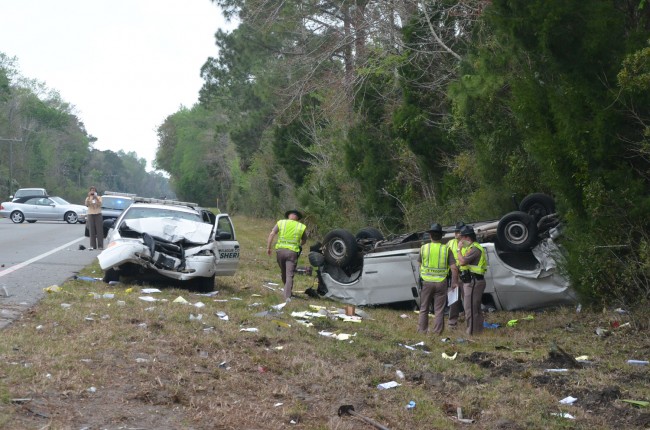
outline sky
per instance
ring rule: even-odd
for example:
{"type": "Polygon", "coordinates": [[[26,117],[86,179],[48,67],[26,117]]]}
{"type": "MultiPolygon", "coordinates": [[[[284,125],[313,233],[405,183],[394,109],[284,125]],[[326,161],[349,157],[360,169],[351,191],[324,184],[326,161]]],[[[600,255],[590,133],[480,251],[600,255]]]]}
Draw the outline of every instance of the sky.
{"type": "Polygon", "coordinates": [[[219,8],[209,0],[0,0],[0,52],[17,59],[17,68],[22,76],[44,82],[48,88],[58,91],[64,101],[74,105],[74,112],[84,124],[88,133],[98,139],[94,147],[100,150],[136,152],[138,157],[146,159],[151,170],[157,146],[156,128],[182,106],[190,107],[196,103],[202,83],[200,68],[210,56],[218,56],[214,35],[219,28],[226,30],[234,28],[222,18],[219,8]]]}

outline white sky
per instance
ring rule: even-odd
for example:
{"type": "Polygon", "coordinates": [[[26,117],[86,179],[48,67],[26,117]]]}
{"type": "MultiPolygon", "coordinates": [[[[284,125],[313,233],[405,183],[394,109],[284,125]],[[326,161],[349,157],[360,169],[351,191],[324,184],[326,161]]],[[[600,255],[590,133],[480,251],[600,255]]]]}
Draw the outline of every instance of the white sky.
{"type": "Polygon", "coordinates": [[[218,28],[234,28],[225,22],[218,7],[208,0],[0,0],[0,52],[18,59],[17,67],[23,76],[45,82],[48,88],[57,90],[65,101],[75,106],[75,111],[89,133],[98,138],[95,149],[134,152],[141,158],[146,158],[150,170],[157,146],[156,129],[167,116],[177,111],[181,105],[190,107],[198,101],[198,92],[202,84],[200,69],[208,57],[218,55],[213,36],[218,28]]]}

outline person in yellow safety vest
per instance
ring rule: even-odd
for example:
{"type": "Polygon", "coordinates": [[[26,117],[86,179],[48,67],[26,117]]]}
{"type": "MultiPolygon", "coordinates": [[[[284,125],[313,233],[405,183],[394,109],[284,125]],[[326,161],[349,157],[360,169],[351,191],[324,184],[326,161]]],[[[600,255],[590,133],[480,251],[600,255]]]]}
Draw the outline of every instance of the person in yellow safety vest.
{"type": "Polygon", "coordinates": [[[420,298],[420,307],[417,332],[428,333],[428,315],[432,300],[433,302],[435,315],[432,332],[439,335],[444,331],[444,310],[447,298],[447,281],[450,271],[450,266],[456,266],[454,255],[446,245],[441,243],[443,231],[439,223],[432,223],[429,232],[432,242],[422,245],[418,259],[420,266],[420,276],[422,283],[420,298]]]}
{"type": "Polygon", "coordinates": [[[271,251],[274,238],[278,236],[277,242],[275,245],[277,262],[281,270],[281,276],[284,287],[284,297],[286,301],[290,301],[292,295],[293,281],[297,263],[302,247],[306,242],[307,236],[305,232],[307,226],[299,222],[303,217],[302,213],[295,209],[285,212],[285,219],[279,220],[274,226],[268,237],[267,244],[267,255],[271,256],[271,251]]]}
{"type": "Polygon", "coordinates": [[[464,226],[460,232],[460,240],[457,249],[459,254],[458,259],[461,280],[463,283],[463,302],[465,309],[465,317],[467,325],[466,331],[468,335],[478,334],[482,332],[484,319],[481,307],[482,296],[486,286],[486,282],[484,276],[488,268],[486,251],[477,241],[475,232],[471,226],[464,226]]]}
{"type": "MultiPolygon", "coordinates": [[[[449,315],[448,324],[450,328],[456,328],[458,321],[460,312],[462,308],[462,299],[463,294],[462,284],[459,278],[459,271],[456,264],[452,268],[452,275],[450,278],[449,287],[450,291],[457,290],[458,292],[458,300],[453,303],[449,304],[449,315]]],[[[460,236],[460,230],[465,226],[464,222],[460,221],[456,223],[454,230],[455,237],[446,243],[447,245],[454,255],[456,262],[458,261],[458,243],[460,236]]]]}

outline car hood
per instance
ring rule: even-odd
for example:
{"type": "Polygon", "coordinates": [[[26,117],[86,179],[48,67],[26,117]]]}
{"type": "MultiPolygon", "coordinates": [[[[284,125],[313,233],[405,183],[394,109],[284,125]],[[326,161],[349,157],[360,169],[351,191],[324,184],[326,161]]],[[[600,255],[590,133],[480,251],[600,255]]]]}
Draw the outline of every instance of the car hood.
{"type": "Polygon", "coordinates": [[[154,237],[173,243],[185,241],[197,244],[209,243],[213,226],[210,224],[175,218],[143,218],[135,219],[125,220],[120,227],[121,230],[125,224],[129,229],[143,234],[146,233],[154,237]]]}

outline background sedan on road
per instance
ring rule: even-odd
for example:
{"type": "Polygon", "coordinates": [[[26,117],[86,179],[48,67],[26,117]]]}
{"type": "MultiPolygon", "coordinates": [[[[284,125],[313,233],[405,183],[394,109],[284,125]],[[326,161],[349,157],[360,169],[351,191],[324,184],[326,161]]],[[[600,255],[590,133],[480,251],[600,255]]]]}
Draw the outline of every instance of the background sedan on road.
{"type": "Polygon", "coordinates": [[[70,224],[78,223],[85,223],[87,214],[87,208],[81,205],[71,204],[62,198],[54,196],[47,197],[39,196],[30,196],[20,198],[13,202],[4,202],[0,204],[0,216],[11,219],[13,223],[21,223],[25,221],[33,223],[39,220],[58,221],[65,221],[70,224]]]}

